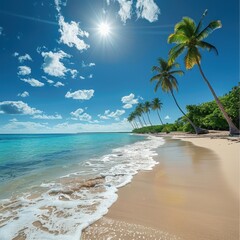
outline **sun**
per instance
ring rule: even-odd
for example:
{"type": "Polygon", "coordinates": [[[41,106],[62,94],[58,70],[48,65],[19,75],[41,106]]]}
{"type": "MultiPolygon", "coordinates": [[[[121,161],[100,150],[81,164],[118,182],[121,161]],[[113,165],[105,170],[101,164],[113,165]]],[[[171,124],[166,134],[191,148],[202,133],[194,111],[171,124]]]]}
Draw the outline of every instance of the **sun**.
{"type": "Polygon", "coordinates": [[[99,32],[101,36],[105,37],[109,36],[111,32],[111,28],[109,24],[105,22],[103,22],[99,24],[98,28],[98,32],[99,32]]]}

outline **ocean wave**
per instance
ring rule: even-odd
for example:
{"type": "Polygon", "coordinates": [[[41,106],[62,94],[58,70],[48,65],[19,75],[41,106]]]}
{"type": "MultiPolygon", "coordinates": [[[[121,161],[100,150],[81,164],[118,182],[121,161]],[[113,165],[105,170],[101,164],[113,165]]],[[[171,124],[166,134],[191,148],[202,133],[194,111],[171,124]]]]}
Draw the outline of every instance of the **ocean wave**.
{"type": "Polygon", "coordinates": [[[145,141],[140,141],[130,145],[114,149],[112,153],[97,159],[91,159],[86,162],[86,167],[85,171],[90,173],[83,175],[78,172],[72,173],[62,177],[53,182],[43,183],[37,188],[30,193],[26,193],[0,202],[0,235],[2,240],[6,240],[13,239],[17,237],[30,240],[44,239],[53,240],[75,240],[80,238],[82,230],[100,218],[107,213],[108,209],[117,199],[117,192],[119,188],[131,182],[133,175],[142,170],[150,170],[158,163],[153,159],[156,154],[155,149],[164,143],[164,139],[157,137],[150,137],[145,141]]]}

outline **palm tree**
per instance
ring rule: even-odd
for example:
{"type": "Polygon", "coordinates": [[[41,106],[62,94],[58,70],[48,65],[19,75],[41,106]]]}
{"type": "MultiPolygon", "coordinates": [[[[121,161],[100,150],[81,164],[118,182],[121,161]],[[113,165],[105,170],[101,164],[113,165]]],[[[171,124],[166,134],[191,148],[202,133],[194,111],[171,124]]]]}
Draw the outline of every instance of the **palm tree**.
{"type": "Polygon", "coordinates": [[[152,124],[149,117],[149,113],[151,108],[151,103],[148,101],[146,101],[143,105],[143,109],[146,114],[147,114],[148,120],[151,126],[152,126],[152,124]]]}
{"type": "Polygon", "coordinates": [[[161,123],[162,125],[163,123],[161,117],[160,118],[159,110],[161,110],[163,103],[161,102],[159,98],[154,98],[152,102],[151,101],[151,106],[152,110],[156,110],[160,121],[161,123]]]}
{"type": "Polygon", "coordinates": [[[142,111],[140,107],[136,107],[134,113],[136,117],[137,117],[139,122],[141,126],[142,128],[143,126],[143,124],[140,117],[142,116],[142,111]]]}
{"type": "Polygon", "coordinates": [[[131,125],[134,130],[135,128],[135,127],[133,123],[133,116],[134,115],[130,114],[127,119],[127,120],[131,125]]]}
{"type": "Polygon", "coordinates": [[[135,120],[137,116],[136,116],[135,112],[132,112],[130,115],[133,121],[135,127],[138,128],[138,125],[136,120],[135,120]]]}
{"type": "Polygon", "coordinates": [[[215,30],[222,27],[221,21],[213,21],[209,23],[206,27],[202,29],[202,24],[203,20],[207,13],[207,10],[205,10],[197,26],[194,21],[194,20],[188,17],[184,17],[180,22],[175,25],[174,33],[168,37],[168,42],[178,44],[170,50],[169,55],[169,60],[172,65],[176,58],[180,55],[186,50],[186,54],[184,60],[186,69],[190,69],[197,65],[202,76],[205,82],[213,95],[216,102],[224,117],[228,123],[229,127],[230,134],[239,134],[239,130],[233,123],[231,119],[226,112],[222,104],[218,98],[210,83],[203,72],[202,68],[200,64],[201,60],[201,55],[199,51],[201,49],[210,51],[214,51],[217,55],[218,53],[216,47],[211,44],[204,41],[203,40],[210,34],[215,30]]]}
{"type": "Polygon", "coordinates": [[[205,133],[207,131],[198,127],[188,118],[179,105],[175,97],[173,90],[178,90],[178,84],[177,80],[174,76],[174,74],[183,75],[184,73],[183,71],[179,70],[172,70],[176,67],[177,69],[180,65],[176,63],[171,63],[161,58],[159,58],[159,66],[154,66],[152,67],[152,71],[156,71],[158,74],[154,76],[150,79],[150,82],[157,81],[155,88],[155,92],[157,91],[159,87],[165,92],[170,92],[177,106],[181,112],[186,118],[195,130],[196,134],[205,133]]]}
{"type": "Polygon", "coordinates": [[[140,120],[140,117],[142,117],[144,124],[147,126],[143,113],[144,113],[144,107],[142,103],[139,103],[136,107],[136,111],[137,111],[139,115],[138,114],[140,120]]]}

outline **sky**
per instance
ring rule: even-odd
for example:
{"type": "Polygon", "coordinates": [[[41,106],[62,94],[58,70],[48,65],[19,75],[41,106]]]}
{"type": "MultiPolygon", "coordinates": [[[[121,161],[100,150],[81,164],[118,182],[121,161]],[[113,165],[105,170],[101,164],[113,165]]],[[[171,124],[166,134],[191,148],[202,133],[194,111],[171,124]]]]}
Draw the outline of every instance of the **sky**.
{"type": "MultiPolygon", "coordinates": [[[[214,53],[202,52],[202,68],[219,97],[230,91],[239,82],[239,1],[207,0],[94,0],[44,0],[40,1],[28,0],[1,0],[0,15],[0,133],[63,133],[121,131],[131,131],[131,126],[126,119],[138,103],[151,100],[157,97],[164,103],[160,114],[165,123],[171,123],[182,116],[170,95],[160,91],[154,92],[154,85],[149,80],[154,74],[151,70],[152,66],[156,65],[159,57],[166,59],[169,51],[174,45],[167,44],[167,38],[173,31],[175,24],[181,20],[183,16],[188,16],[198,22],[204,10],[208,8],[208,14],[203,22],[207,24],[213,20],[221,20],[223,27],[215,31],[208,37],[207,41],[215,46],[219,52],[218,57],[214,53]]],[[[214,99],[196,67],[191,70],[186,71],[181,56],[178,61],[185,73],[183,77],[178,77],[179,87],[176,98],[184,110],[186,105],[201,103],[214,99]]],[[[150,112],[150,118],[154,124],[160,124],[156,112],[150,112]]]]}

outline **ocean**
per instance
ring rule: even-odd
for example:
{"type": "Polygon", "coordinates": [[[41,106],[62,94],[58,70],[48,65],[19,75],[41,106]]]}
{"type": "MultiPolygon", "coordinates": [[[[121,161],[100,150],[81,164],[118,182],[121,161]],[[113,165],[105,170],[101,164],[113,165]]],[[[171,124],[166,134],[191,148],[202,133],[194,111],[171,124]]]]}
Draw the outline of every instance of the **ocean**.
{"type": "Polygon", "coordinates": [[[156,149],[165,143],[161,137],[149,137],[124,133],[83,133],[81,134],[56,134],[0,135],[0,232],[1,240],[19,239],[36,240],[42,239],[51,240],[79,240],[83,229],[106,214],[109,208],[117,199],[117,192],[119,188],[131,182],[133,175],[142,170],[151,170],[157,163],[154,159],[156,149]]]}

